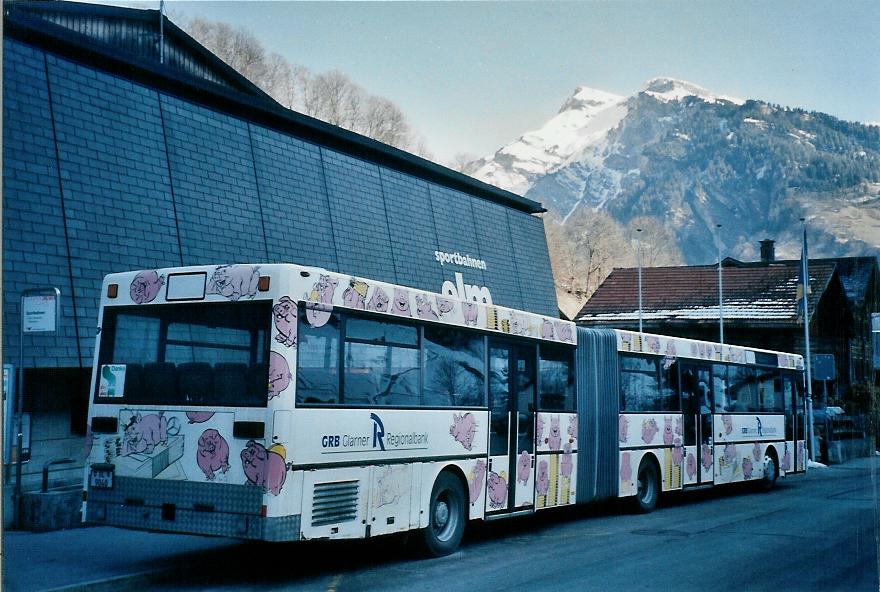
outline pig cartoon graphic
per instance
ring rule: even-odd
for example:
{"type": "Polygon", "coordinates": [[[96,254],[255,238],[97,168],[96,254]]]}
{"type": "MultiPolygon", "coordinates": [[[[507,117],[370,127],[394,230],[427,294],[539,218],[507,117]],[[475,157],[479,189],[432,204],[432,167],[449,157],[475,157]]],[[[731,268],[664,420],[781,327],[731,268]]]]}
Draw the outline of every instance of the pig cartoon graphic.
{"type": "Polygon", "coordinates": [[[622,482],[631,482],[632,476],[632,470],[630,454],[629,452],[624,452],[621,454],[620,465],[620,478],[622,482]]]}
{"type": "Polygon", "coordinates": [[[163,413],[143,415],[139,412],[134,412],[124,430],[124,434],[122,450],[122,456],[138,453],[151,454],[157,445],[167,444],[168,435],[176,435],[179,431],[179,425],[177,417],[165,418],[163,413]]]}
{"type": "Polygon", "coordinates": [[[542,324],[542,338],[548,340],[554,340],[554,330],[553,323],[549,320],[545,319],[542,324]]]}
{"type": "Polygon", "coordinates": [[[792,456],[791,452],[788,447],[788,445],[786,442],[785,450],[782,462],[782,469],[785,471],[790,471],[792,467],[792,456]]]}
{"type": "Polygon", "coordinates": [[[165,275],[160,276],[156,271],[142,271],[136,275],[130,285],[130,296],[133,302],[140,304],[152,302],[156,297],[161,287],[165,282],[165,275]]]}
{"type": "Polygon", "coordinates": [[[724,430],[725,435],[731,435],[733,431],[732,417],[728,415],[722,415],[722,419],[724,430]]]}
{"type": "Polygon", "coordinates": [[[217,267],[207,282],[206,294],[215,294],[223,296],[232,301],[238,301],[241,297],[252,298],[256,295],[259,279],[259,266],[254,267],[247,265],[226,265],[217,267]]]}
{"type": "Polygon", "coordinates": [[[555,324],[557,339],[560,341],[574,343],[572,335],[572,330],[571,325],[565,322],[561,321],[557,321],[555,324]]]}
{"type": "Polygon", "coordinates": [[[529,479],[531,470],[531,457],[528,452],[522,451],[518,457],[517,466],[517,482],[526,485],[529,479]]]}
{"type": "Polygon", "coordinates": [[[619,415],[619,442],[624,443],[628,440],[628,431],[629,421],[627,417],[623,415],[619,415]]]}
{"type": "Polygon", "coordinates": [[[469,499],[472,505],[478,500],[482,492],[486,469],[486,463],[482,460],[477,460],[474,467],[470,473],[468,481],[469,489],[469,499]]]}
{"type": "Polygon", "coordinates": [[[396,288],[394,290],[394,297],[392,303],[392,314],[410,317],[411,313],[409,295],[407,290],[396,288]]]}
{"type": "Polygon", "coordinates": [[[505,506],[507,501],[508,486],[503,471],[501,475],[490,472],[488,483],[488,490],[490,506],[493,510],[505,506]]]}
{"type": "Polygon", "coordinates": [[[476,419],[472,413],[465,413],[463,414],[453,414],[453,424],[450,426],[449,433],[453,436],[454,440],[459,442],[467,450],[471,450],[476,429],[476,419]]]}
{"type": "Polygon", "coordinates": [[[338,283],[338,281],[330,276],[326,275],[320,275],[319,279],[314,285],[311,292],[303,296],[307,302],[306,307],[306,320],[314,327],[320,327],[325,325],[331,317],[333,300],[338,283]]]}
{"type": "Polygon", "coordinates": [[[702,447],[701,459],[703,468],[705,471],[709,471],[712,467],[713,463],[713,458],[711,448],[707,445],[703,444],[702,447]]]}
{"type": "Polygon", "coordinates": [[[760,462],[762,455],[762,451],[761,446],[760,444],[756,442],[753,447],[753,449],[752,454],[755,462],[760,462]]]}
{"type": "Polygon", "coordinates": [[[541,460],[538,465],[536,480],[536,486],[538,495],[546,495],[549,489],[549,479],[548,462],[545,460],[541,460]]]}
{"type": "Polygon", "coordinates": [[[686,469],[689,479],[693,479],[695,477],[697,468],[696,465],[696,459],[693,453],[688,453],[686,461],[686,469]]]}
{"type": "Polygon", "coordinates": [[[189,424],[202,423],[206,422],[214,416],[214,412],[192,411],[187,411],[186,415],[189,424]]]}
{"type": "Polygon", "coordinates": [[[560,419],[558,415],[552,415],[550,421],[550,427],[547,442],[551,450],[559,450],[561,446],[560,419]]]}
{"type": "Polygon", "coordinates": [[[219,470],[224,474],[229,468],[229,448],[225,439],[214,429],[208,429],[203,432],[198,441],[197,456],[197,463],[199,467],[204,473],[208,480],[213,480],[215,477],[215,472],[219,470]]]}
{"type": "Polygon", "coordinates": [[[478,310],[476,302],[462,302],[464,322],[468,326],[476,326],[478,321],[478,310]]]}
{"type": "Polygon", "coordinates": [[[673,357],[677,355],[676,351],[676,347],[674,342],[670,340],[670,341],[667,342],[666,352],[666,356],[673,357]]]}
{"type": "Polygon", "coordinates": [[[343,293],[343,299],[344,305],[351,308],[364,310],[366,306],[366,297],[368,290],[368,284],[355,278],[351,278],[350,281],[349,286],[343,293]]]}
{"type": "Polygon", "coordinates": [[[269,369],[268,398],[271,399],[281,394],[289,385],[292,377],[290,373],[288,364],[284,356],[274,351],[270,352],[269,369]]]}
{"type": "Polygon", "coordinates": [[[560,464],[560,469],[562,476],[570,477],[573,468],[572,455],[572,450],[570,444],[565,444],[562,457],[560,464]]]}
{"type": "Polygon", "coordinates": [[[297,343],[297,305],[289,296],[283,296],[276,305],[273,306],[273,313],[274,323],[278,333],[274,339],[288,347],[296,347],[297,343]]]}
{"type": "Polygon", "coordinates": [[[650,336],[645,339],[649,352],[656,354],[660,354],[660,340],[656,337],[650,336]]]}
{"type": "Polygon", "coordinates": [[[679,436],[683,435],[683,422],[682,417],[679,416],[675,418],[675,434],[679,435],[679,436]]]}
{"type": "Polygon", "coordinates": [[[380,287],[377,286],[374,291],[372,296],[367,304],[367,309],[374,312],[388,312],[389,298],[388,294],[380,287]]]}
{"type": "Polygon", "coordinates": [[[543,416],[537,413],[536,418],[536,446],[540,447],[543,442],[544,438],[544,423],[543,416]]]}
{"type": "Polygon", "coordinates": [[[736,447],[732,444],[727,444],[724,449],[723,458],[725,466],[734,467],[736,462],[736,447]]]}
{"type": "Polygon", "coordinates": [[[742,469],[744,478],[747,480],[751,478],[753,470],[752,463],[751,459],[747,456],[742,458],[742,469]]]}
{"type": "Polygon", "coordinates": [[[673,439],[672,416],[665,416],[664,420],[663,441],[665,445],[670,445],[673,443],[673,439]]]}
{"type": "Polygon", "coordinates": [[[437,308],[440,316],[442,317],[454,311],[454,300],[437,296],[436,299],[437,308]]]}
{"type": "Polygon", "coordinates": [[[578,418],[575,414],[569,417],[569,426],[567,431],[569,435],[569,443],[573,444],[577,438],[578,430],[578,418]]]}
{"type": "Polygon", "coordinates": [[[650,444],[659,430],[656,420],[653,418],[643,420],[642,427],[642,439],[645,444],[650,444]]]}
{"type": "Polygon", "coordinates": [[[416,294],[416,310],[418,318],[429,320],[439,320],[439,317],[433,309],[427,294],[416,294]]]}
{"type": "Polygon", "coordinates": [[[285,453],[284,448],[276,444],[267,449],[260,443],[250,440],[240,454],[244,472],[249,483],[256,485],[276,496],[280,493],[286,477],[285,453]]]}
{"type": "Polygon", "coordinates": [[[676,466],[678,466],[681,464],[683,455],[683,449],[681,445],[681,437],[676,437],[673,442],[673,461],[676,466]]]}

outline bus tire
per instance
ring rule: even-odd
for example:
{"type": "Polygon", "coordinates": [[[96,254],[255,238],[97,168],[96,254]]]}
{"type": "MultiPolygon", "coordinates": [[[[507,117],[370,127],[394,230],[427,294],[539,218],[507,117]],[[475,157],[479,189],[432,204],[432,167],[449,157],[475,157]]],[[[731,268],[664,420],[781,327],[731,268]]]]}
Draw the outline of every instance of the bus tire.
{"type": "Polygon", "coordinates": [[[764,471],[760,486],[761,490],[767,492],[771,491],[775,486],[779,473],[778,464],[777,459],[772,447],[769,447],[767,453],[764,458],[764,471]]]}
{"type": "Polygon", "coordinates": [[[641,462],[638,470],[636,484],[636,492],[633,505],[635,510],[640,513],[650,513],[656,508],[660,493],[660,486],[659,471],[656,463],[647,455],[641,462]]]}
{"type": "Polygon", "coordinates": [[[463,536],[467,514],[466,497],[461,481],[449,471],[443,471],[438,476],[431,493],[429,506],[428,527],[422,530],[422,541],[424,549],[428,555],[435,557],[445,556],[454,552],[458,547],[463,536]]]}

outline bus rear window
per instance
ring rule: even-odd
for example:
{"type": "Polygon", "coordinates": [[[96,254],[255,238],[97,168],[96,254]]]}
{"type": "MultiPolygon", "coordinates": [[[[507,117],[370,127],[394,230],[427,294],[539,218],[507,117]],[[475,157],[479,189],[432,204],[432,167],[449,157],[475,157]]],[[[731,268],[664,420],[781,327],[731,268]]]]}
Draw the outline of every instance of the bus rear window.
{"type": "Polygon", "coordinates": [[[266,406],[268,395],[268,342],[271,313],[271,301],[254,302],[204,303],[105,308],[101,336],[95,400],[100,403],[203,406],[266,406]]]}

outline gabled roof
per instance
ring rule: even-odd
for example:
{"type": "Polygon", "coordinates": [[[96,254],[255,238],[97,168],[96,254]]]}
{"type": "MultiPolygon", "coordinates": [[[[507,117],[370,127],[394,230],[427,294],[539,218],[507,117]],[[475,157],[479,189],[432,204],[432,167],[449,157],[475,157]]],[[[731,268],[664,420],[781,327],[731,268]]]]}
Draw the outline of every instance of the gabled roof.
{"type": "Polygon", "coordinates": [[[123,8],[80,3],[33,0],[4,3],[3,35],[52,53],[221,112],[292,135],[304,140],[493,202],[531,215],[546,211],[540,203],[488,184],[420,157],[358,134],[285,108],[203,47],[167,19],[163,20],[166,33],[166,62],[160,65],[158,57],[158,11],[123,8]],[[144,36],[138,40],[133,34],[140,30],[144,36]]]}
{"type": "MultiPolygon", "coordinates": [[[[750,266],[724,266],[722,272],[725,322],[770,325],[792,325],[798,322],[796,294],[797,290],[799,261],[750,266]]],[[[718,295],[718,266],[642,268],[642,316],[645,321],[661,321],[716,322],[719,316],[718,295]]],[[[638,319],[638,269],[614,269],[574,319],[579,322],[631,322],[638,319]]],[[[811,317],[836,272],[835,263],[811,260],[809,268],[811,292],[808,302],[811,317]]]]}

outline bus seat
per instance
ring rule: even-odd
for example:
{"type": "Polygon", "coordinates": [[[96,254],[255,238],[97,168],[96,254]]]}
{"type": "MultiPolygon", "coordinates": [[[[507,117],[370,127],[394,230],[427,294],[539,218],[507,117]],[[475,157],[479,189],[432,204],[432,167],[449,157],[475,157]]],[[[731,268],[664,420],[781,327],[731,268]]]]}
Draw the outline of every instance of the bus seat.
{"type": "Polygon", "coordinates": [[[219,405],[234,405],[245,400],[247,392],[247,376],[248,368],[247,364],[241,363],[215,363],[214,370],[215,402],[219,405]]]}
{"type": "Polygon", "coordinates": [[[184,403],[213,403],[214,383],[213,369],[210,364],[203,362],[188,362],[177,365],[179,393],[184,403]]]}

